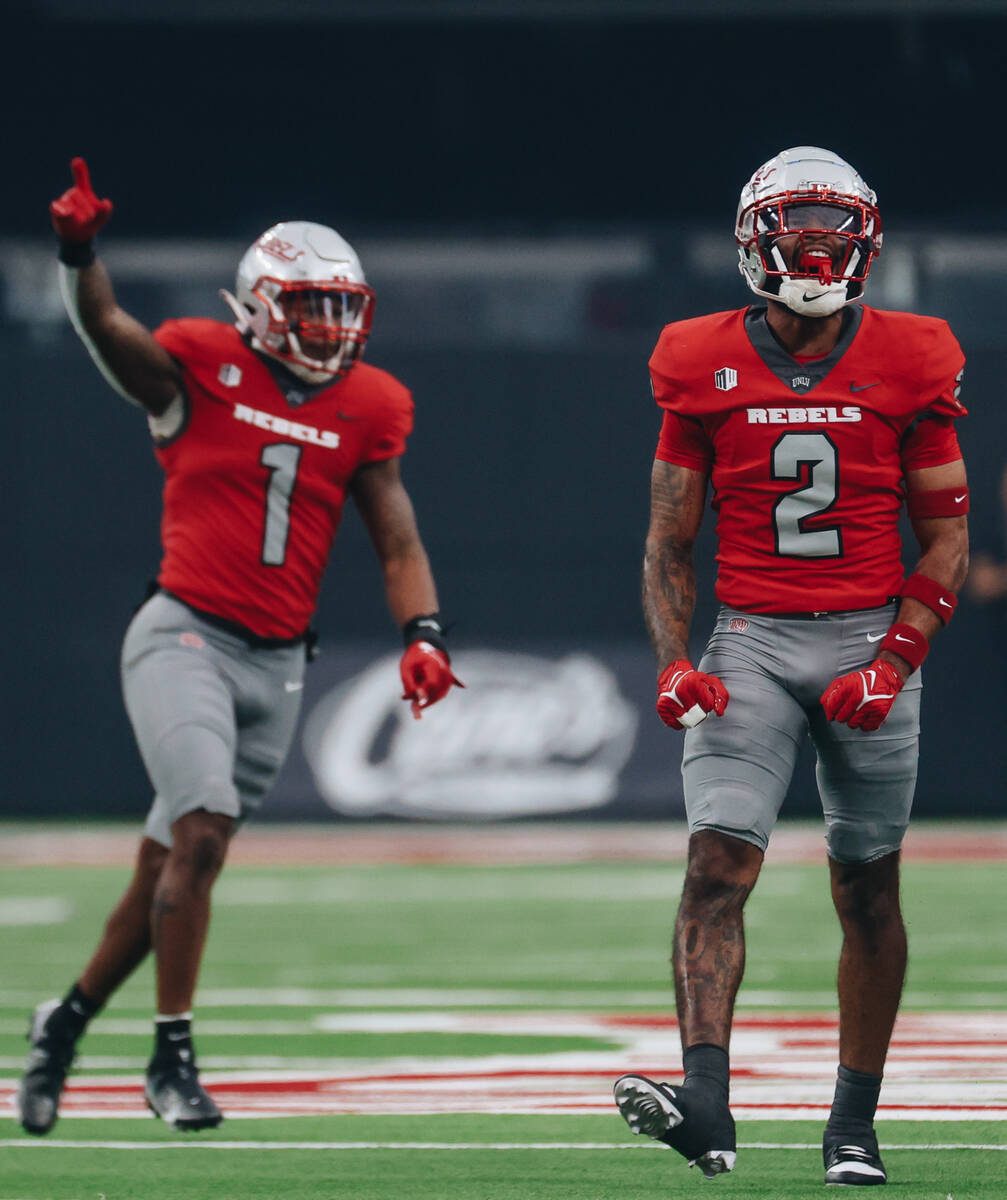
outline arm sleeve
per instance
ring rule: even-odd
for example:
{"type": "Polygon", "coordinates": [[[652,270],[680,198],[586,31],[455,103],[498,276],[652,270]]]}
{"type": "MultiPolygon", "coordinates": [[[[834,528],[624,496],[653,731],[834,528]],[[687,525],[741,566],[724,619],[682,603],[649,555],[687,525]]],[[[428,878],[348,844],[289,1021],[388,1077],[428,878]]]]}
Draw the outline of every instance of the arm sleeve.
{"type": "Polygon", "coordinates": [[[411,393],[402,386],[395,394],[377,417],[362,462],[373,463],[401,456],[405,452],[407,439],[413,428],[414,420],[414,406],[411,393]]]}
{"type": "Polygon", "coordinates": [[[900,454],[903,469],[919,469],[941,465],[958,460],[962,455],[952,418],[928,413],[913,423],[907,431],[903,439],[900,454]]]}
{"type": "Polygon", "coordinates": [[[143,408],[142,403],[125,389],[112,368],[106,361],[98,346],[86,331],[80,311],[78,296],[79,280],[79,269],[59,262],[59,288],[65,309],[75,332],[82,342],[91,358],[106,381],[118,395],[136,407],[143,408]]]}
{"type": "Polygon", "coordinates": [[[903,469],[918,469],[942,465],[962,457],[953,421],[967,414],[961,396],[965,362],[961,348],[946,322],[936,321],[931,324],[931,340],[921,346],[920,360],[924,370],[919,381],[920,394],[924,405],[903,434],[900,451],[903,469]]]}
{"type": "Polygon", "coordinates": [[[666,410],[665,409],[655,457],[662,461],[708,473],[713,461],[713,448],[709,438],[700,421],[666,410]]]}

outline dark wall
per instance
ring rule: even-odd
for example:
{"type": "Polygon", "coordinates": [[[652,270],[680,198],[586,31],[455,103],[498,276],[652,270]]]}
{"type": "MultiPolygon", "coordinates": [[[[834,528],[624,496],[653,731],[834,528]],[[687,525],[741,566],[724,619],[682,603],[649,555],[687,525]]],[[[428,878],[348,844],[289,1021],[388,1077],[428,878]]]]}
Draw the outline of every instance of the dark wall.
{"type": "Polygon", "coordinates": [[[534,22],[183,25],[53,21],[4,23],[10,55],[3,82],[16,118],[5,127],[6,182],[0,197],[0,225],[6,234],[44,231],[46,203],[67,181],[66,161],[75,153],[89,157],[99,191],[115,199],[119,234],[215,234],[247,238],[278,220],[298,216],[361,232],[370,222],[549,225],[557,221],[664,221],[732,212],[742,181],[780,147],[810,142],[832,147],[856,164],[881,195],[886,219],[998,225],[1007,181],[1007,159],[991,148],[989,122],[1003,111],[1007,21],[1002,17],[926,18],[908,6],[899,20],[880,18],[534,22]]]}

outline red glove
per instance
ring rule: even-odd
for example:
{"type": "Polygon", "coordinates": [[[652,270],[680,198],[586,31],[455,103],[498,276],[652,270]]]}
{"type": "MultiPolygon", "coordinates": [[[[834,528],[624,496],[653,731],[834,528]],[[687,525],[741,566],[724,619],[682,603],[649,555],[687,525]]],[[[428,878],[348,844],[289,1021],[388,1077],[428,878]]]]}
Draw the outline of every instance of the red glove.
{"type": "Polygon", "coordinates": [[[446,652],[423,640],[417,640],[408,645],[400,661],[400,672],[403,688],[402,699],[412,701],[411,707],[414,718],[420,719],[423,709],[443,698],[453,684],[460,687],[465,687],[452,673],[446,652]]]}
{"type": "Polygon", "coordinates": [[[662,672],[658,682],[657,712],[664,723],[674,729],[691,728],[702,722],[711,710],[721,717],[730,698],[724,684],[718,677],[696,671],[688,660],[680,659],[672,663],[662,672]]]}
{"type": "Polygon", "coordinates": [[[820,701],[827,718],[867,731],[877,730],[886,719],[904,682],[900,674],[892,664],[876,658],[869,666],[837,678],[825,690],[820,701]]]}
{"type": "Polygon", "coordinates": [[[82,157],[74,157],[70,163],[75,185],[50,204],[50,211],[53,227],[62,241],[72,243],[88,243],[109,218],[113,210],[112,202],[107,199],[98,199],[91,186],[87,165],[82,157]]]}

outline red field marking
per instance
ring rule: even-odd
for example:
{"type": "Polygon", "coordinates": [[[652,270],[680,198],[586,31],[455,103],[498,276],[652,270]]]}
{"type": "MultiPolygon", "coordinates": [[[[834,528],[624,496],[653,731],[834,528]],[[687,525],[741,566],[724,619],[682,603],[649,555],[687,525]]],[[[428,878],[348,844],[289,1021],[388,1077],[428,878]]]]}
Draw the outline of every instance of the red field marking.
{"type": "MultiPolygon", "coordinates": [[[[338,1070],[204,1072],[204,1079],[231,1118],[336,1114],[513,1113],[612,1113],[611,1082],[626,1071],[662,1078],[679,1074],[677,1040],[665,1016],[577,1013],[579,1023],[594,1021],[597,1034],[623,1042],[621,1049],[432,1060],[398,1059],[338,1070]]],[[[905,1014],[897,1023],[879,1113],[883,1118],[1007,1121],[1007,1014],[905,1014]]],[[[825,1119],[835,1080],[837,1033],[835,1020],[817,1015],[775,1014],[738,1017],[732,1039],[732,1106],[738,1119],[825,1119]]],[[[141,1116],[145,1111],[139,1078],[79,1075],[72,1078],[61,1109],[66,1116],[141,1116]]],[[[0,1105],[12,1104],[16,1080],[0,1081],[0,1105]]],[[[563,1013],[540,1013],[544,1032],[562,1021],[563,1013]]],[[[472,1028],[473,1014],[463,1014],[467,1028],[472,1028]]]]}
{"type": "MultiPolygon", "coordinates": [[[[253,825],[243,830],[231,848],[228,861],[242,865],[287,865],[306,866],[402,864],[513,865],[632,861],[681,862],[686,858],[688,835],[683,823],[635,823],[551,824],[471,826],[345,825],[335,823],[323,826],[253,825]]],[[[125,865],[133,862],[140,831],[99,828],[73,831],[37,826],[6,830],[0,846],[0,865],[125,865]]],[[[909,828],[904,855],[909,861],[1007,861],[1007,823],[978,827],[931,823],[909,828]]],[[[825,850],[822,829],[805,823],[792,826],[781,824],[774,833],[766,858],[769,863],[825,863],[825,850]]]]}

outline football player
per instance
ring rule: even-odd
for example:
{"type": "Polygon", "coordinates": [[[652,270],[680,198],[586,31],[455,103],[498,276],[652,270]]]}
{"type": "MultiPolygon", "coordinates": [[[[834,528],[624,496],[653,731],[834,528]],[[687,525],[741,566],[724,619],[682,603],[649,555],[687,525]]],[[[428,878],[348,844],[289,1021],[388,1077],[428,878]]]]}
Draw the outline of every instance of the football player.
{"type": "Polygon", "coordinates": [[[883,235],[875,194],[849,164],[828,149],[799,147],[779,153],[756,172],[742,192],[735,231],[742,275],[762,304],[667,325],[650,360],[653,390],[664,416],[652,474],[651,511],[644,566],[644,612],[659,664],[657,711],[668,726],[686,730],[682,770],[690,837],[687,871],[674,934],[673,967],[684,1064],[684,1082],[668,1084],[629,1074],[615,1084],[616,1102],[631,1128],[666,1142],[711,1177],[734,1168],[737,1141],[728,1101],[730,1036],[734,1001],[744,968],[743,908],[753,888],[804,737],[814,740],[833,898],[841,929],[838,1080],[822,1145],[828,1184],[875,1185],[887,1181],[872,1123],[905,972],[906,938],[899,903],[899,855],[913,796],[917,767],[922,665],[934,637],[953,615],[967,567],[968,483],[953,424],[965,411],[959,398],[964,356],[944,320],[870,308],[860,302],[883,235]],[[718,541],[716,594],[722,608],[698,668],[689,659],[689,633],[694,604],[693,546],[711,483],[718,541]],[[920,550],[915,569],[904,579],[898,521],[904,503],[920,550]]]}
{"type": "Polygon", "coordinates": [[[83,159],[72,161],[74,185],[50,206],[60,245],[60,283],[69,318],[109,385],[146,413],[155,453],[165,475],[162,528],[163,554],[155,591],[130,622],[120,664],[125,704],[155,793],[130,885],[109,918],[97,948],[65,998],[38,1006],[29,1033],[31,1048],[17,1098],[21,1123],[33,1135],[50,1131],[78,1040],[90,1020],[151,950],[156,958],[155,1048],[146,1073],[145,1099],[155,1114],[181,1130],[217,1126],[223,1116],[199,1080],[191,1035],[192,999],[209,920],[209,895],[237,826],[261,805],[288,752],[300,704],[312,613],[347,493],[354,498],[377,553],[391,614],[403,631],[402,693],[417,717],[458,683],[451,672],[432,574],[398,465],[414,420],[411,395],[391,374],[360,361],[371,326],[375,300],[353,248],[331,228],[301,220],[278,224],[259,237],[239,262],[235,295],[224,293],[236,323],[197,319],[168,320],[152,333],[121,309],[92,241],[111,215],[112,203],[94,195],[83,159]]]}

